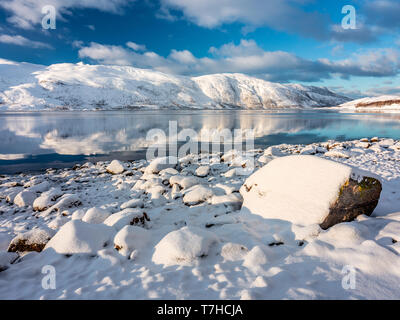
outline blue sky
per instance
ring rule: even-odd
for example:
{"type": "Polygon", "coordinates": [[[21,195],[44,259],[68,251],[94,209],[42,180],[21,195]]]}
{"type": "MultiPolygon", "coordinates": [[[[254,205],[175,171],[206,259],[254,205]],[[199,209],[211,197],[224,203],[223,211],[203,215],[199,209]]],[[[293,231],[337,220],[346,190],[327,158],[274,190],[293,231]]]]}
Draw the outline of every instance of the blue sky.
{"type": "Polygon", "coordinates": [[[146,0],[0,0],[0,58],[48,65],[61,62],[129,65],[183,75],[198,75],[223,72],[239,72],[277,82],[293,82],[327,87],[352,97],[386,94],[400,94],[400,0],[337,0],[331,1],[301,0],[146,0]],[[43,30],[41,22],[43,17],[42,7],[50,4],[57,10],[56,29],[43,30]],[[343,29],[341,23],[344,16],[341,9],[346,5],[352,5],[356,10],[356,29],[343,29]]]}

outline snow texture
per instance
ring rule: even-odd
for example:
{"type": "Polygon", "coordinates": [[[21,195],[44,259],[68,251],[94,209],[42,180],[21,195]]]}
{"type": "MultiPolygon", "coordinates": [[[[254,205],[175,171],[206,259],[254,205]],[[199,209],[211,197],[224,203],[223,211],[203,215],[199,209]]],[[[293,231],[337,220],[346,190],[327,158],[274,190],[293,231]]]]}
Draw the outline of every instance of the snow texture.
{"type": "Polygon", "coordinates": [[[74,64],[64,63],[47,66],[14,62],[0,59],[0,110],[16,111],[53,110],[96,110],[149,107],[154,108],[232,108],[255,109],[295,107],[317,107],[336,106],[349,100],[332,92],[325,88],[312,87],[290,84],[278,84],[240,74],[219,74],[196,77],[188,77],[172,75],[150,70],[121,66],[89,65],[81,63],[74,64]]]}

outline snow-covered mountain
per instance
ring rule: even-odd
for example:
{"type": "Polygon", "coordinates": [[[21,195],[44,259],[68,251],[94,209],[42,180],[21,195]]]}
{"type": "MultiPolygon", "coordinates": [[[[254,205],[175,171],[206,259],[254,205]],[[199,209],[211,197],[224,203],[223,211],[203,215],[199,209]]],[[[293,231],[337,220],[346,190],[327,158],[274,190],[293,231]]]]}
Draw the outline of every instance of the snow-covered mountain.
{"type": "Polygon", "coordinates": [[[166,74],[156,71],[125,66],[86,65],[82,63],[72,64],[67,63],[45,66],[26,63],[19,63],[0,59],[0,110],[25,110],[64,109],[68,110],[130,108],[150,107],[155,108],[232,108],[255,109],[298,107],[302,108],[335,106],[350,100],[326,89],[295,84],[278,84],[240,74],[218,74],[195,77],[189,77],[166,74]]]}
{"type": "Polygon", "coordinates": [[[391,111],[396,110],[400,110],[400,95],[384,95],[386,96],[371,97],[355,100],[345,103],[337,107],[344,109],[359,110],[374,110],[374,111],[378,110],[382,111],[389,110],[391,111]]]}

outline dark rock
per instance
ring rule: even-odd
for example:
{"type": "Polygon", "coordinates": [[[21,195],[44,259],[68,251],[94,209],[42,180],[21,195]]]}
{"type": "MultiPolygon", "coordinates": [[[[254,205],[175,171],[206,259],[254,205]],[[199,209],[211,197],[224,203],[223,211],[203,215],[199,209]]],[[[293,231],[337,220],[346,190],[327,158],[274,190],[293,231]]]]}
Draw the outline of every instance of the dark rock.
{"type": "Polygon", "coordinates": [[[46,244],[44,243],[28,243],[27,240],[22,240],[17,241],[14,243],[10,244],[9,249],[8,247],[8,252],[25,252],[32,251],[41,252],[44,248],[46,244]]]}
{"type": "Polygon", "coordinates": [[[49,240],[51,239],[55,232],[53,230],[46,228],[48,229],[34,229],[18,235],[10,243],[7,252],[28,252],[32,251],[41,252],[44,248],[49,240]]]}
{"type": "Polygon", "coordinates": [[[338,199],[336,201],[330,208],[328,215],[320,226],[321,228],[325,230],[336,224],[343,222],[349,222],[353,220],[358,216],[363,214],[370,216],[376,207],[378,203],[382,189],[381,183],[376,179],[369,177],[365,177],[359,182],[350,178],[341,188],[338,199]]]}

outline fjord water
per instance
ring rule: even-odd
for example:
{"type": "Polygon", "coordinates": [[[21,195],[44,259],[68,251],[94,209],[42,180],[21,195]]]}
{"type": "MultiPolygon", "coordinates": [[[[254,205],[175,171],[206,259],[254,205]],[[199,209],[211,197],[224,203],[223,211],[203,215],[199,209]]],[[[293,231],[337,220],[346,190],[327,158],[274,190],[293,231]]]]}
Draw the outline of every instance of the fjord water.
{"type": "Polygon", "coordinates": [[[145,111],[61,112],[27,113],[0,113],[0,173],[4,174],[17,172],[38,171],[48,168],[70,167],[77,163],[112,159],[133,160],[145,158],[146,149],[152,142],[145,139],[150,129],[162,129],[168,136],[169,121],[178,121],[178,132],[183,129],[192,129],[199,133],[205,129],[243,129],[253,129],[255,136],[255,148],[263,148],[281,143],[296,144],[305,144],[333,139],[341,141],[375,136],[400,139],[400,114],[376,113],[340,113],[331,111],[311,110],[304,111],[282,110],[274,111],[192,110],[184,111],[149,110],[145,111]]]}

